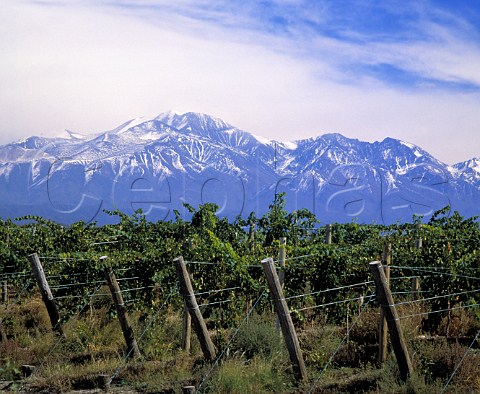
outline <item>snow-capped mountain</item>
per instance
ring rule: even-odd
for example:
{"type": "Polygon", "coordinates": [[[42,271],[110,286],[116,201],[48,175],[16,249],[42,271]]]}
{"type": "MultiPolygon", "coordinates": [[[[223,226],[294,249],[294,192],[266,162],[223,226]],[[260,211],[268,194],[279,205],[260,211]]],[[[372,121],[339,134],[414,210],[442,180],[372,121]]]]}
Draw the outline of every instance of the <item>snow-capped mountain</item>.
{"type": "Polygon", "coordinates": [[[389,138],[379,142],[369,143],[347,138],[339,134],[327,134],[319,137],[284,143],[257,137],[211,116],[195,113],[179,114],[168,112],[153,118],[132,119],[112,130],[86,136],[68,130],[54,138],[34,137],[0,147],[0,217],[16,217],[28,214],[40,215],[66,223],[79,220],[103,222],[108,219],[102,210],[118,208],[129,214],[141,207],[150,220],[168,220],[174,218],[173,210],[184,212],[183,202],[196,206],[202,203],[214,202],[220,207],[218,213],[232,218],[238,215],[247,216],[252,210],[258,215],[265,213],[277,192],[286,192],[287,208],[292,209],[306,208],[315,213],[323,223],[352,221],[386,223],[411,220],[413,214],[428,215],[448,204],[466,216],[479,215],[480,187],[480,158],[449,167],[415,145],[389,138]]]}
{"type": "Polygon", "coordinates": [[[478,183],[480,176],[480,158],[473,158],[473,159],[463,162],[456,164],[452,167],[453,171],[458,175],[465,181],[470,184],[474,185],[478,183]]]}

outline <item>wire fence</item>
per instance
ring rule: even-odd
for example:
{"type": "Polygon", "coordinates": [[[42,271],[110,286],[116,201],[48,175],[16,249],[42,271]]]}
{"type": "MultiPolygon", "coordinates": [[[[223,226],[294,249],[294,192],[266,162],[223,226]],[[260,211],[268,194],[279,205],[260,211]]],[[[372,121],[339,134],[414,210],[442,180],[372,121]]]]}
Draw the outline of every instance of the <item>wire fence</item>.
{"type": "MultiPolygon", "coordinates": [[[[308,392],[313,392],[345,342],[367,308],[372,306],[377,297],[370,291],[374,282],[370,280],[353,283],[348,283],[325,289],[304,292],[287,296],[283,300],[300,304],[289,309],[294,313],[323,308],[330,306],[355,303],[360,311],[351,325],[347,329],[344,337],[314,381],[308,392]],[[312,297],[328,294],[336,299],[309,305],[312,297]]],[[[109,296],[109,293],[99,293],[100,288],[105,285],[105,280],[95,279],[95,272],[89,281],[74,281],[86,276],[80,272],[64,275],[52,275],[47,277],[53,284],[50,288],[57,294],[62,291],[70,291],[70,294],[55,295],[55,299],[82,299],[77,316],[86,308],[94,297],[109,296]],[[98,287],[88,294],[81,294],[93,285],[98,287]]],[[[427,278],[443,276],[474,280],[480,279],[474,276],[464,275],[461,270],[453,273],[446,267],[427,267],[400,265],[388,265],[390,269],[402,272],[406,270],[410,273],[419,273],[419,275],[398,276],[390,278],[390,285],[394,286],[402,281],[420,277],[427,278]]],[[[198,306],[202,308],[214,308],[228,303],[234,308],[234,301],[240,297],[244,297],[247,289],[241,286],[226,287],[193,293],[204,300],[198,306]]],[[[197,389],[200,394],[214,371],[225,356],[232,341],[268,292],[261,283],[256,283],[262,291],[236,328],[233,328],[229,339],[212,366],[203,377],[197,389]]],[[[431,296],[413,300],[401,299],[388,306],[400,308],[418,303],[424,305],[443,298],[457,300],[464,296],[474,296],[479,293],[480,288],[431,296]]],[[[116,279],[125,287],[118,292],[126,294],[157,288],[159,284],[139,285],[137,281],[146,279],[137,275],[129,268],[117,270],[126,274],[116,279]]],[[[476,310],[480,305],[477,301],[435,310],[427,310],[416,313],[400,315],[397,320],[467,309],[476,310]]],[[[33,274],[23,271],[16,271],[11,273],[0,273],[0,280],[16,279],[24,282],[18,293],[17,301],[24,296],[33,283],[33,274]]],[[[167,295],[158,308],[149,315],[149,321],[144,327],[139,337],[140,342],[148,332],[159,315],[169,304],[172,298],[178,293],[176,286],[167,295]]],[[[392,291],[392,295],[401,297],[406,296],[432,294],[431,290],[419,290],[400,290],[392,291]]],[[[132,350],[122,358],[120,363],[110,378],[110,383],[117,378],[128,362],[132,350]]],[[[442,390],[444,392],[479,336],[479,331],[442,390]]],[[[63,334],[53,345],[41,363],[37,373],[43,368],[47,360],[58,348],[64,338],[63,334]]],[[[222,263],[204,261],[186,261],[187,264],[205,266],[217,265],[222,263]]],[[[307,254],[285,259],[281,261],[294,261],[303,260],[316,256],[316,254],[307,254]]],[[[128,304],[141,302],[143,298],[141,294],[128,300],[128,304]]],[[[41,256],[44,260],[57,261],[53,257],[41,256]]],[[[247,264],[248,268],[258,268],[262,265],[247,264]]],[[[72,261],[84,261],[85,259],[72,259],[72,261]]],[[[58,262],[67,260],[58,258],[58,262]]],[[[342,275],[345,280],[349,275],[342,275]]],[[[101,275],[100,270],[96,276],[101,275]]]]}

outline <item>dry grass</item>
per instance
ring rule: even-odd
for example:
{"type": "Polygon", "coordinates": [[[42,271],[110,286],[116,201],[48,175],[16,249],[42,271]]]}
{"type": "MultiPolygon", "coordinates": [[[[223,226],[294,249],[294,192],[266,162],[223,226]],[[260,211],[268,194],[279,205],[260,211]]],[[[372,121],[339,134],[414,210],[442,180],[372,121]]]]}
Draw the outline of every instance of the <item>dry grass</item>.
{"type": "MultiPolygon", "coordinates": [[[[221,362],[213,369],[203,359],[197,339],[193,334],[191,355],[180,350],[182,321],[180,312],[168,310],[147,328],[150,318],[139,312],[130,313],[130,317],[137,335],[144,334],[139,342],[143,358],[126,363],[124,339],[117,320],[109,314],[108,307],[102,304],[82,315],[74,317],[64,324],[64,336],[53,333],[44,307],[39,299],[31,298],[22,305],[13,305],[0,311],[9,340],[0,343],[0,376],[11,379],[20,379],[20,365],[33,364],[37,366],[36,372],[28,381],[29,389],[38,392],[65,392],[82,389],[92,389],[98,386],[98,375],[115,376],[114,386],[147,393],[160,392],[181,392],[182,385],[199,385],[209,371],[209,376],[203,387],[209,393],[287,393],[304,390],[296,386],[282,337],[276,332],[274,315],[253,316],[241,328],[221,362]]],[[[433,394],[439,392],[464,357],[446,392],[480,392],[480,354],[474,349],[467,353],[467,347],[451,338],[433,339],[421,336],[422,316],[400,320],[413,359],[415,374],[406,383],[400,382],[395,357],[391,353],[386,364],[381,370],[376,367],[378,332],[378,308],[369,308],[359,317],[354,315],[350,321],[355,323],[346,339],[346,328],[329,324],[321,316],[303,325],[298,332],[311,383],[317,379],[332,355],[336,353],[314,391],[320,393],[362,392],[368,393],[387,392],[403,394],[412,392],[433,394]]],[[[469,336],[478,326],[478,320],[472,315],[462,312],[449,322],[449,335],[469,336]]],[[[219,354],[230,337],[232,331],[227,329],[212,333],[219,354]]],[[[400,308],[400,315],[418,314],[424,311],[420,304],[405,304],[400,308]]]]}

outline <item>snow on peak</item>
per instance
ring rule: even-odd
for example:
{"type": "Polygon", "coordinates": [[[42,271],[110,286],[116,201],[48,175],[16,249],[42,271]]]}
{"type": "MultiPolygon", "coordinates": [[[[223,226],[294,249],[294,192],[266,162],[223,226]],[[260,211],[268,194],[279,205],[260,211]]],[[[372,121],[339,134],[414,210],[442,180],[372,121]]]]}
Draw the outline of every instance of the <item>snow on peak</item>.
{"type": "Polygon", "coordinates": [[[274,141],[264,137],[253,134],[251,134],[257,141],[265,145],[270,145],[275,142],[274,141]]]}
{"type": "Polygon", "coordinates": [[[470,168],[474,170],[475,171],[480,173],[480,158],[474,158],[472,159],[467,161],[466,163],[468,168],[470,168]]]}
{"type": "Polygon", "coordinates": [[[174,111],[170,110],[169,111],[161,113],[153,119],[161,121],[169,125],[172,125],[176,117],[181,116],[180,114],[174,111]]]}
{"type": "Polygon", "coordinates": [[[151,118],[141,117],[137,117],[126,122],[114,129],[108,132],[110,133],[120,135],[124,133],[130,129],[148,121],[152,119],[151,118]]]}
{"type": "Polygon", "coordinates": [[[401,141],[400,140],[400,144],[401,144],[412,150],[413,154],[418,158],[423,156],[423,155],[419,148],[415,145],[407,142],[401,141]]]}
{"type": "Polygon", "coordinates": [[[224,130],[230,129],[234,127],[220,119],[212,116],[200,113],[190,112],[179,114],[172,111],[168,111],[157,116],[155,119],[164,123],[177,129],[189,129],[205,130],[209,129],[224,130]]]}
{"type": "Polygon", "coordinates": [[[478,172],[480,172],[480,158],[475,158],[471,160],[471,168],[478,172]]]}
{"type": "Polygon", "coordinates": [[[331,142],[335,141],[343,143],[349,141],[360,142],[356,139],[351,139],[346,137],[341,134],[337,133],[326,133],[328,134],[323,134],[320,138],[327,141],[331,142]]]}
{"type": "Polygon", "coordinates": [[[84,140],[88,137],[86,135],[66,129],[54,134],[54,137],[57,138],[69,139],[80,140],[84,140]]]}
{"type": "Polygon", "coordinates": [[[288,149],[293,150],[297,149],[298,145],[298,143],[293,141],[287,141],[282,143],[285,148],[288,149]]]}
{"type": "Polygon", "coordinates": [[[413,150],[416,150],[417,148],[414,144],[403,141],[400,141],[401,144],[413,150]]]}
{"type": "Polygon", "coordinates": [[[468,169],[470,169],[476,172],[480,173],[480,158],[473,158],[464,162],[458,163],[452,166],[457,170],[464,171],[468,169]]]}

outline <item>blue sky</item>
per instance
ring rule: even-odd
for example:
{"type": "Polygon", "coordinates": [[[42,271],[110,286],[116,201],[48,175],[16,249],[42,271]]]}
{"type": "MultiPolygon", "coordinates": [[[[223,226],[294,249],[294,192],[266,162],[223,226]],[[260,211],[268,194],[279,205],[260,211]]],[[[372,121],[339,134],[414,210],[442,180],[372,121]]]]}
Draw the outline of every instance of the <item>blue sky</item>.
{"type": "Polygon", "coordinates": [[[31,135],[52,135],[65,128],[85,133],[111,129],[131,118],[155,115],[166,110],[203,112],[219,117],[244,130],[266,137],[286,141],[335,132],[366,141],[382,140],[388,136],[417,144],[450,165],[480,155],[480,0],[447,1],[287,0],[266,1],[184,0],[129,0],[109,1],[3,0],[0,6],[0,85],[0,144],[31,135]]]}

